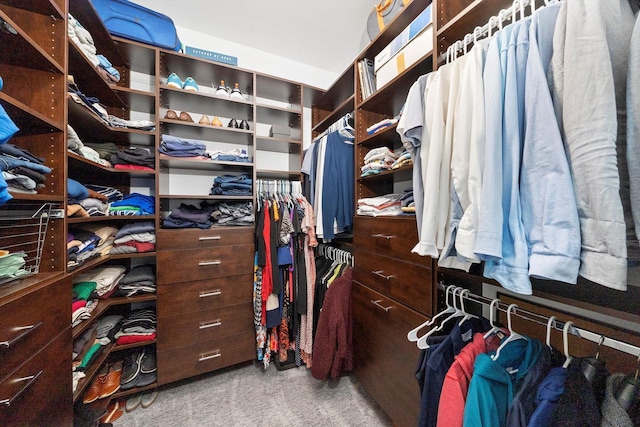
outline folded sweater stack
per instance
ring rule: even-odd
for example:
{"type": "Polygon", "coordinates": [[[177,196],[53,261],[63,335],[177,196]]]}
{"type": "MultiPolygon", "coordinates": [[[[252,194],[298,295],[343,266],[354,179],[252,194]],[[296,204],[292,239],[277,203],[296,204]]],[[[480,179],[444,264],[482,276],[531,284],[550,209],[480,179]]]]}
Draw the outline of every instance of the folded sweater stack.
{"type": "Polygon", "coordinates": [[[137,222],[124,225],[115,235],[114,245],[108,253],[112,255],[116,254],[135,253],[151,252],[155,250],[156,237],[155,230],[155,224],[151,221],[137,222]]]}
{"type": "Polygon", "coordinates": [[[385,146],[385,147],[374,148],[367,153],[364,158],[364,164],[361,168],[361,176],[363,177],[379,173],[385,170],[390,170],[395,161],[398,159],[399,155],[395,153],[385,146]]]}

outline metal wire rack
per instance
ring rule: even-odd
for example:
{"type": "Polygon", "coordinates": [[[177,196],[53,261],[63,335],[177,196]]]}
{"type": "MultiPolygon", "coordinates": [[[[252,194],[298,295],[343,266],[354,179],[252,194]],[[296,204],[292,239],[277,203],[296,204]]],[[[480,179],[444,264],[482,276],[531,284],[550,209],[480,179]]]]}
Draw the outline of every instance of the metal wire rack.
{"type": "Polygon", "coordinates": [[[12,253],[21,252],[25,254],[24,264],[16,274],[0,276],[0,285],[14,280],[38,273],[44,245],[49,219],[58,214],[52,203],[40,203],[22,203],[18,206],[4,206],[0,211],[0,250],[12,253]]]}

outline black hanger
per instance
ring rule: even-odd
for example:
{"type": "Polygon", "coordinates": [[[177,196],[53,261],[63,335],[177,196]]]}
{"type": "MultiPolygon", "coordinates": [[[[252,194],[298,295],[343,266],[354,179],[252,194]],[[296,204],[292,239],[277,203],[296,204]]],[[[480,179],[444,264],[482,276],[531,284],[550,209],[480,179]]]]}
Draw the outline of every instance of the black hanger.
{"type": "Polygon", "coordinates": [[[595,357],[589,357],[582,359],[581,364],[581,369],[584,375],[592,385],[596,377],[597,372],[604,369],[605,365],[605,361],[599,358],[600,348],[603,343],[605,338],[602,334],[598,344],[597,351],[595,357]]]}
{"type": "Polygon", "coordinates": [[[640,357],[639,355],[637,362],[636,370],[634,375],[627,375],[619,386],[615,393],[615,397],[620,406],[625,409],[628,413],[637,405],[640,400],[640,382],[639,378],[640,364],[640,357]]]}

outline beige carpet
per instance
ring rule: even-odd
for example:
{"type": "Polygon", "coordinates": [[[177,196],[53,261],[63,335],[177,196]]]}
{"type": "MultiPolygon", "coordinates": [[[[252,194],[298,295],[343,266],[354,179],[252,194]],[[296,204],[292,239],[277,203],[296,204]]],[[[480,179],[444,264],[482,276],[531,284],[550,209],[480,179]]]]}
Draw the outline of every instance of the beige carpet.
{"type": "Polygon", "coordinates": [[[118,427],[127,426],[135,427],[162,426],[190,427],[215,426],[332,426],[357,426],[384,427],[391,426],[391,422],[360,385],[353,375],[343,377],[336,381],[318,381],[312,377],[309,370],[303,367],[278,372],[273,364],[266,371],[253,363],[223,370],[160,389],[157,399],[149,408],[139,407],[133,411],[125,414],[113,424],[118,427]]]}

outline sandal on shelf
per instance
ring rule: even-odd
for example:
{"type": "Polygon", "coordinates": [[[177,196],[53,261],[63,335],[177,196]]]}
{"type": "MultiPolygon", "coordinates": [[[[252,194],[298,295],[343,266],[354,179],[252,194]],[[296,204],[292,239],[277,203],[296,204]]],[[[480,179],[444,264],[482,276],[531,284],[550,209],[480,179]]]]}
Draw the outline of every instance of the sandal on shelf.
{"type": "Polygon", "coordinates": [[[210,123],[210,119],[207,115],[203,115],[201,119],[200,119],[198,123],[202,125],[209,125],[210,123]]]}
{"type": "Polygon", "coordinates": [[[179,120],[189,122],[194,122],[192,118],[189,114],[189,113],[182,111],[184,112],[181,112],[178,118],[179,120]]]}
{"type": "Polygon", "coordinates": [[[220,120],[216,115],[212,120],[211,123],[212,126],[223,126],[222,122],[220,120]]]}
{"type": "Polygon", "coordinates": [[[179,120],[178,119],[178,114],[173,110],[169,110],[166,112],[165,119],[179,120]]]}

